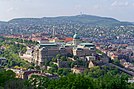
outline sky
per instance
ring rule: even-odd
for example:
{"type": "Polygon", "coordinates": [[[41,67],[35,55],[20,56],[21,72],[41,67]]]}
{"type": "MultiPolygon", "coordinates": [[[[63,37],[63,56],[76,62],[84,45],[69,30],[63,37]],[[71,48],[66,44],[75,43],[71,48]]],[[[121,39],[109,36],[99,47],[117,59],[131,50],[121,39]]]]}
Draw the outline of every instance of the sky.
{"type": "Polygon", "coordinates": [[[0,0],[0,21],[6,21],[10,20],[14,18],[35,18],[48,17],[65,16],[78,15],[82,12],[83,14],[94,15],[105,17],[112,17],[117,19],[121,21],[127,21],[134,22],[134,0],[0,0]]]}

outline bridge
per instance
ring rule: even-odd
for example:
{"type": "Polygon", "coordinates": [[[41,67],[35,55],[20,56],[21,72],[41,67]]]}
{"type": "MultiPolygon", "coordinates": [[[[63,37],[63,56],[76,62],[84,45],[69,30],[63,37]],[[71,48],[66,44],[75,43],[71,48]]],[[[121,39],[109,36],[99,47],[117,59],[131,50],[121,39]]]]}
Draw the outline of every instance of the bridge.
{"type": "MultiPolygon", "coordinates": [[[[132,71],[130,71],[126,69],[116,65],[111,63],[107,63],[106,65],[114,67],[125,73],[127,73],[129,75],[134,77],[134,72],[132,71]]],[[[102,56],[105,57],[105,58],[110,60],[112,58],[109,57],[105,54],[102,56]]]]}
{"type": "Polygon", "coordinates": [[[115,67],[123,72],[127,73],[129,75],[134,77],[134,72],[132,71],[130,71],[124,68],[122,68],[118,66],[111,63],[107,64],[113,67],[115,67]]]}

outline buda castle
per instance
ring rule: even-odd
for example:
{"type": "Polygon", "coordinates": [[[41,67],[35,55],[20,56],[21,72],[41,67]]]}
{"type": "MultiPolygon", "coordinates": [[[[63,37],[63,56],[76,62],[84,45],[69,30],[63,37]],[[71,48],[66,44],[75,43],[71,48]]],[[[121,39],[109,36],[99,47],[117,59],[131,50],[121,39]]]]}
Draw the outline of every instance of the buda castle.
{"type": "Polygon", "coordinates": [[[73,39],[72,41],[66,42],[51,42],[41,43],[41,42],[36,46],[35,46],[33,50],[32,57],[29,61],[28,59],[29,62],[33,62],[38,65],[43,65],[45,62],[45,60],[51,60],[54,56],[55,58],[57,54],[60,54],[62,56],[66,56],[71,55],[81,57],[90,57],[94,55],[95,55],[96,51],[96,48],[94,44],[92,43],[83,43],[81,40],[79,35],[78,34],[74,34],[73,39]]]}

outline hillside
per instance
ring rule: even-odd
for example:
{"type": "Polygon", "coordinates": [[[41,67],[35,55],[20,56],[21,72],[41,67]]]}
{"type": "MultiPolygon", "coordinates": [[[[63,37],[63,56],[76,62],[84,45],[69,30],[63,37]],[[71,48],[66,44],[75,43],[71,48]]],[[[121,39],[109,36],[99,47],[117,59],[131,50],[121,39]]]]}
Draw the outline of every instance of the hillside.
{"type": "Polygon", "coordinates": [[[0,24],[6,24],[8,22],[0,21],[0,24]]]}
{"type": "Polygon", "coordinates": [[[13,23],[11,24],[15,23],[23,25],[34,24],[79,24],[77,23],[82,24],[87,24],[93,26],[97,26],[95,25],[100,26],[111,26],[115,25],[113,26],[118,25],[132,25],[131,23],[125,22],[121,22],[113,18],[102,17],[98,16],[86,15],[77,15],[75,16],[65,16],[55,17],[51,17],[35,18],[18,18],[10,20],[8,23],[13,23]]]}
{"type": "MultiPolygon", "coordinates": [[[[72,36],[76,31],[83,36],[84,36],[88,37],[89,35],[96,36],[94,35],[99,35],[99,32],[96,33],[95,29],[97,29],[97,28],[102,31],[103,30],[105,30],[105,33],[108,33],[113,30],[117,29],[117,27],[123,26],[127,27],[126,31],[127,30],[132,29],[134,28],[127,28],[132,26],[134,25],[134,24],[127,22],[122,22],[113,18],[104,17],[88,15],[77,15],[75,16],[66,16],[52,17],[34,18],[16,18],[11,20],[7,22],[0,22],[0,34],[28,34],[44,32],[50,34],[52,34],[52,29],[55,28],[55,30],[57,33],[62,34],[64,33],[66,35],[72,36]]],[[[129,33],[128,33],[128,34],[132,35],[129,33]]],[[[116,32],[119,33],[118,31],[116,32]]],[[[124,30],[123,32],[125,32],[124,30]]],[[[118,35],[120,34],[116,34],[118,35]]]]}

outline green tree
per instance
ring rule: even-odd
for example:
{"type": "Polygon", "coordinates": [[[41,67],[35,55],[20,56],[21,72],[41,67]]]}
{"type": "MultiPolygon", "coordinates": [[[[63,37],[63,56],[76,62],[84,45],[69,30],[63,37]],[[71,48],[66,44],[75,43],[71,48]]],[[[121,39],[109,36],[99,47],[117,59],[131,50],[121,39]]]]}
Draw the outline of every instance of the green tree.
{"type": "Polygon", "coordinates": [[[6,70],[8,71],[4,70],[0,72],[0,86],[3,86],[4,87],[6,81],[13,79],[15,79],[16,74],[12,71],[10,70],[6,70]]]}
{"type": "Polygon", "coordinates": [[[10,80],[5,83],[4,88],[7,89],[33,89],[32,86],[26,86],[25,84],[25,80],[17,79],[13,79],[15,80],[10,80]]]}
{"type": "Polygon", "coordinates": [[[63,61],[67,61],[67,58],[63,56],[62,55],[60,59],[63,61]]]}
{"type": "Polygon", "coordinates": [[[57,62],[57,59],[53,57],[52,60],[53,62],[57,62]]]}
{"type": "Polygon", "coordinates": [[[66,68],[59,68],[57,72],[59,76],[60,74],[61,76],[64,75],[65,76],[71,73],[71,70],[66,68]]]}
{"type": "Polygon", "coordinates": [[[56,57],[56,59],[60,59],[61,55],[59,54],[57,54],[56,57]]]}

